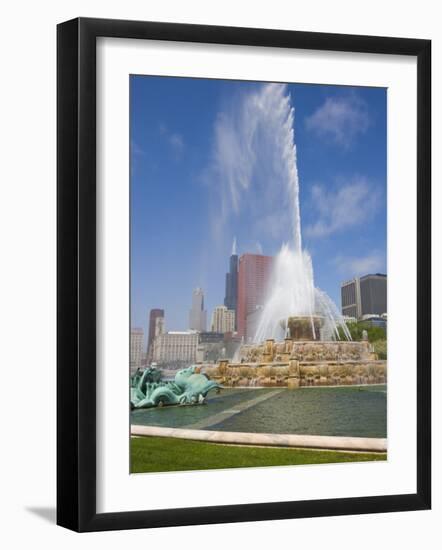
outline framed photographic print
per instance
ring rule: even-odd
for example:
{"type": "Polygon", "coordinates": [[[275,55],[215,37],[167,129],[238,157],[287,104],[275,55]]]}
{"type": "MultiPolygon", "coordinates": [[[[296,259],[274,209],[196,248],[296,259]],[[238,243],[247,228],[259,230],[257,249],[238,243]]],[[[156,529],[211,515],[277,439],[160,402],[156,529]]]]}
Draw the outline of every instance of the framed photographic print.
{"type": "Polygon", "coordinates": [[[58,25],[58,419],[57,524],[74,530],[90,531],[428,509],[431,502],[430,228],[431,42],[427,40],[81,18],[58,25]]]}

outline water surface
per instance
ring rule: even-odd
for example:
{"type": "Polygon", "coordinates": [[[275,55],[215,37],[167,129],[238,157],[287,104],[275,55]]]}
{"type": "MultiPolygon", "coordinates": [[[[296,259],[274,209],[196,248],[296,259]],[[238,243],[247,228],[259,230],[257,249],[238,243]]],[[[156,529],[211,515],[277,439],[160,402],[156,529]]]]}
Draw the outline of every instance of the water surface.
{"type": "Polygon", "coordinates": [[[206,405],[179,407],[167,407],[132,411],[130,420],[134,424],[183,428],[205,420],[210,421],[205,429],[211,430],[266,433],[281,433],[365,437],[387,437],[386,414],[387,396],[385,384],[375,386],[361,386],[306,388],[295,390],[284,389],[279,393],[242,411],[241,406],[266,393],[272,394],[276,388],[260,389],[223,389],[220,394],[210,393],[206,405]],[[219,413],[226,412],[226,419],[219,423],[219,413]],[[210,424],[211,417],[216,415],[217,424],[210,424]]]}

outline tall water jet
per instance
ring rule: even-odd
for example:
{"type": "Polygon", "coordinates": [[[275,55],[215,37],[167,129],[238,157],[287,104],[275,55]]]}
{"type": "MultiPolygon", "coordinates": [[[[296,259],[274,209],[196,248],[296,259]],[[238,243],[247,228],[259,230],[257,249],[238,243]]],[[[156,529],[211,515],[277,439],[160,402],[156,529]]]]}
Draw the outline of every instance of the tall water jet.
{"type": "Polygon", "coordinates": [[[313,269],[310,255],[305,251],[296,251],[285,243],[275,258],[269,283],[268,295],[258,323],[254,341],[259,342],[269,339],[282,340],[286,335],[287,319],[294,316],[312,318],[315,312],[315,288],[313,282],[313,269]]]}
{"type": "Polygon", "coordinates": [[[341,334],[351,340],[350,334],[336,306],[325,292],[315,287],[311,257],[307,251],[302,249],[301,220],[299,197],[299,181],[297,167],[297,157],[294,130],[294,109],[285,85],[271,84],[264,87],[261,95],[254,98],[254,104],[257,100],[260,107],[258,111],[263,121],[270,118],[273,122],[272,129],[273,133],[272,138],[276,144],[272,151],[279,152],[279,158],[273,159],[282,177],[287,183],[286,189],[291,210],[292,237],[289,243],[283,244],[280,251],[275,258],[267,296],[253,340],[258,343],[268,339],[282,340],[287,336],[288,320],[293,317],[306,318],[310,320],[312,340],[322,338],[314,319],[318,317],[322,318],[322,336],[326,339],[340,339],[341,334]],[[342,327],[341,333],[338,327],[342,327]]]}
{"type": "Polygon", "coordinates": [[[267,295],[255,336],[249,335],[256,343],[268,338],[282,339],[287,335],[288,317],[306,317],[310,319],[313,339],[326,337],[337,339],[341,334],[350,337],[342,317],[333,303],[324,293],[315,287],[311,258],[308,252],[302,248],[301,222],[297,160],[294,128],[295,112],[287,85],[271,83],[255,87],[248,93],[240,97],[231,109],[221,112],[216,122],[213,158],[214,179],[218,178],[217,190],[220,194],[218,214],[215,218],[217,231],[229,218],[233,220],[246,210],[255,237],[260,231],[262,239],[280,239],[281,249],[274,259],[274,267],[267,295]],[[323,318],[320,335],[315,327],[314,316],[323,318]]]}

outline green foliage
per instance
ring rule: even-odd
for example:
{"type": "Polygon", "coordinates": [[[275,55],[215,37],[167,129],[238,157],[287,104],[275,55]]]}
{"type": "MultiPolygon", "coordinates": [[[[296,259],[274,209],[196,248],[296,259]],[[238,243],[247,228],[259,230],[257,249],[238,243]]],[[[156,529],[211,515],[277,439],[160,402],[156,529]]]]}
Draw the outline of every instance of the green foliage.
{"type": "MultiPolygon", "coordinates": [[[[347,327],[349,330],[353,340],[358,341],[362,340],[363,331],[366,330],[368,335],[368,340],[372,343],[377,341],[386,339],[386,334],[383,328],[379,327],[370,326],[370,324],[361,320],[360,322],[347,323],[347,327]]],[[[345,339],[344,333],[340,327],[339,329],[340,339],[345,339]]]]}
{"type": "Polygon", "coordinates": [[[384,340],[377,340],[373,342],[374,352],[378,354],[379,359],[384,360],[388,359],[387,358],[387,342],[384,338],[384,340]]]}
{"type": "Polygon", "coordinates": [[[387,455],[383,453],[366,453],[303,449],[292,449],[266,448],[261,447],[229,445],[159,437],[139,437],[131,439],[131,473],[200,470],[224,468],[274,466],[279,465],[293,465],[386,460],[387,455]]]}
{"type": "MultiPolygon", "coordinates": [[[[363,336],[363,331],[367,330],[368,341],[373,344],[374,352],[378,354],[379,359],[383,360],[387,360],[387,345],[386,334],[383,328],[370,326],[370,324],[361,320],[360,322],[347,323],[347,327],[349,330],[353,341],[361,341],[363,336]]],[[[340,339],[345,340],[345,336],[341,328],[339,328],[340,339]]]]}

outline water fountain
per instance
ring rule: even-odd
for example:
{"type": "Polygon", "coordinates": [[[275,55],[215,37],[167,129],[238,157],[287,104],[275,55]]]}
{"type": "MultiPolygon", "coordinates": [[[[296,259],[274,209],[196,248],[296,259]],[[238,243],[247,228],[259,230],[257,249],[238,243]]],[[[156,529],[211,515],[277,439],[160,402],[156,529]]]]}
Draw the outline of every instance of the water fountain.
{"type": "MultiPolygon", "coordinates": [[[[297,156],[294,133],[294,109],[285,86],[277,84],[270,84],[263,88],[263,95],[273,94],[275,100],[268,104],[270,108],[275,109],[279,115],[280,123],[277,129],[276,142],[280,144],[278,161],[286,183],[285,189],[287,202],[291,211],[291,238],[288,243],[283,244],[275,259],[267,297],[253,342],[259,343],[269,338],[280,340],[285,336],[284,330],[290,317],[301,317],[310,318],[311,334],[313,340],[319,339],[320,335],[315,327],[314,317],[321,317],[323,331],[334,339],[339,339],[341,333],[350,341],[350,335],[342,316],[333,302],[325,292],[315,287],[311,257],[307,250],[302,248],[301,217],[299,198],[299,182],[297,166],[297,156]]],[[[262,112],[263,119],[267,119],[268,113],[262,112]]],[[[262,109],[266,106],[264,101],[262,109]]]]}
{"type": "MultiPolygon", "coordinates": [[[[386,384],[386,362],[378,359],[368,341],[343,341],[299,340],[287,338],[280,342],[269,339],[260,344],[251,344],[243,345],[240,351],[240,358],[238,362],[221,361],[215,366],[206,364],[202,367],[205,374],[212,380],[225,387],[287,387],[293,389],[303,386],[326,386],[376,384],[386,384]]],[[[295,326],[300,319],[294,318],[293,322],[295,326]]],[[[303,317],[302,324],[306,323],[303,317]]]]}
{"type": "MultiPolygon", "coordinates": [[[[302,246],[299,188],[294,130],[294,111],[286,86],[278,84],[269,84],[262,87],[261,97],[253,99],[255,127],[270,128],[273,133],[267,140],[273,140],[278,157],[278,173],[286,183],[286,197],[291,209],[291,237],[289,243],[284,243],[275,258],[267,296],[252,344],[243,344],[235,358],[235,362],[220,361],[217,367],[205,366],[204,371],[209,377],[226,386],[287,386],[293,388],[305,385],[330,385],[372,383],[386,383],[386,365],[384,361],[379,361],[368,342],[352,342],[350,333],[340,312],[329,296],[324,291],[315,287],[311,256],[302,246]]],[[[254,158],[259,158],[258,151],[252,151],[254,158]]],[[[246,149],[251,150],[254,144],[252,140],[246,149]]]]}

